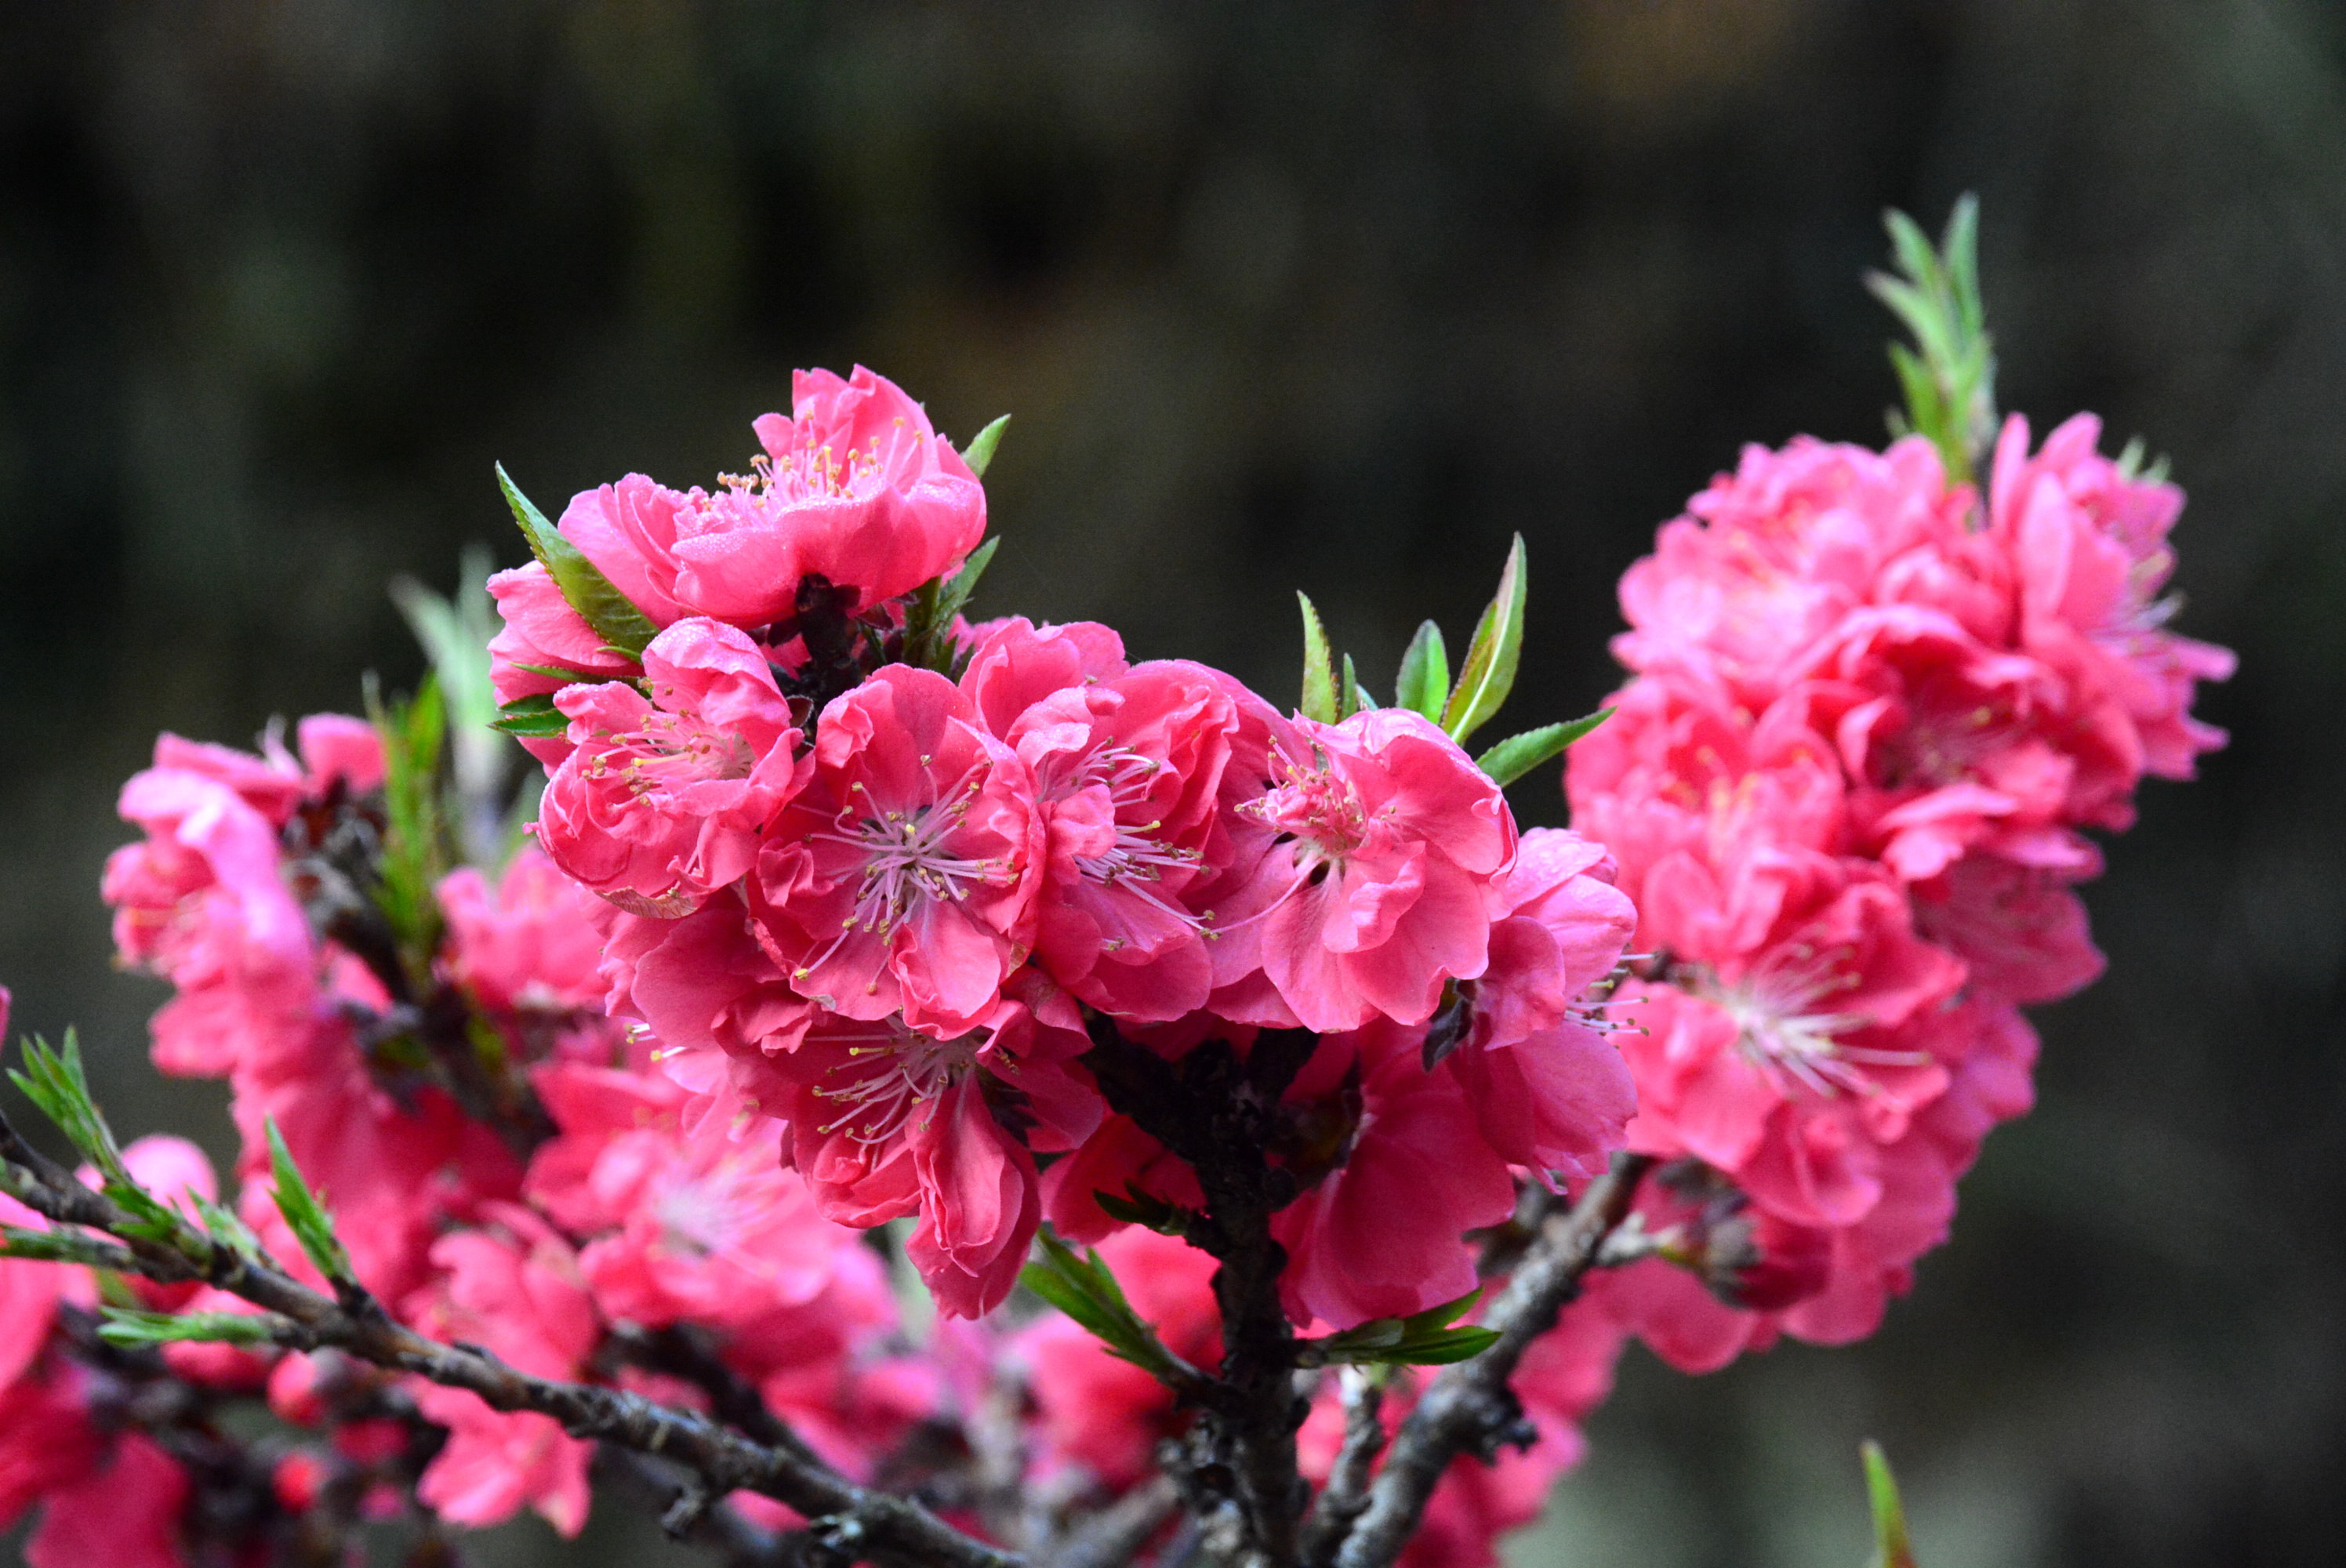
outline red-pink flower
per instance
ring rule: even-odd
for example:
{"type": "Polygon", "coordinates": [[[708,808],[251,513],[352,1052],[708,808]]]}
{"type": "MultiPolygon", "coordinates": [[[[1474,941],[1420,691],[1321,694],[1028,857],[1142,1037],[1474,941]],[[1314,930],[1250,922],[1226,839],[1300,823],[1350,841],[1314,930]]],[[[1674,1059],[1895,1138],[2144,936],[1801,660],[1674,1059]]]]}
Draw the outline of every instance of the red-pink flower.
{"type": "Polygon", "coordinates": [[[1354,1095],[1358,1115],[1346,1145],[1329,1152],[1333,1167],[1272,1220],[1272,1233],[1290,1254],[1280,1288],[1290,1317],[1341,1329],[1375,1318],[1405,1316],[1464,1296],[1477,1287],[1474,1251],[1463,1240],[1465,1231],[1499,1223],[1512,1212],[1516,1194],[1504,1160],[1484,1141],[1466,1092],[1454,1076],[1424,1071],[1418,1033],[1382,1022],[1358,1033],[1325,1041],[1285,1096],[1297,1108],[1329,1098],[1330,1124],[1340,1126],[1354,1095]]]}
{"type": "Polygon", "coordinates": [[[649,698],[623,681],[566,687],[555,700],[568,720],[572,752],[551,778],[541,806],[537,838],[554,861],[576,881],[633,912],[674,916],[746,873],[764,832],[796,786],[798,732],[762,650],[731,626],[698,617],[679,622],[655,638],[643,654],[649,698]]]}
{"type": "Polygon", "coordinates": [[[603,1314],[658,1328],[681,1319],[732,1329],[812,1298],[826,1287],[854,1235],[821,1218],[801,1179],[781,1166],[779,1125],[765,1120],[725,1136],[718,1128],[687,1138],[679,1123],[684,1090],[656,1076],[574,1065],[552,1065],[536,1072],[534,1084],[561,1134],[537,1149],[525,1189],[533,1202],[573,1236],[587,1239],[579,1257],[580,1271],[603,1314]]]}
{"type": "MultiPolygon", "coordinates": [[[[1035,956],[1058,982],[1086,1003],[1120,1016],[1153,1022],[1178,1018],[1204,1005],[1214,982],[1209,918],[1190,906],[1188,893],[1228,866],[1235,852],[1222,807],[1239,775],[1259,770],[1269,739],[1270,709],[1228,677],[1199,665],[1161,660],[1126,669],[1119,661],[1079,657],[1078,628],[1035,629],[1015,621],[1001,624],[982,638],[963,683],[994,737],[1011,745],[1032,771],[1045,826],[1046,854],[1036,908],[1035,956]]],[[[1105,652],[1113,636],[1102,626],[1088,642],[1105,652]]]]}
{"type": "Polygon", "coordinates": [[[2091,854],[2067,824],[2094,820],[2092,804],[2117,784],[2109,754],[2050,723],[2060,691],[2053,671],[2033,658],[1984,646],[1946,616],[1907,606],[1854,613],[1808,656],[1799,670],[1814,728],[1835,742],[1852,786],[1849,805],[1852,840],[1909,881],[1934,876],[1965,853],[1985,850],[2030,864],[2069,868],[2086,863],[2091,854]]]}
{"type": "Polygon", "coordinates": [[[518,849],[493,889],[488,878],[473,867],[461,868],[442,880],[435,892],[449,927],[448,972],[484,1008],[504,1013],[521,1010],[559,1014],[599,1006],[606,988],[598,969],[603,941],[594,921],[600,905],[532,844],[518,849]]]}
{"type": "Polygon", "coordinates": [[[121,791],[120,814],[146,830],[147,840],[117,849],[108,859],[102,891],[116,910],[113,932],[123,961],[168,978],[180,993],[156,1016],[156,1062],[167,1073],[203,1075],[223,1074],[268,1034],[272,1018],[302,1006],[312,985],[313,945],[305,916],[280,876],[277,829],[233,787],[209,774],[180,768],[155,768],[134,776],[121,791]]]}
{"type": "Polygon", "coordinates": [[[1217,913],[1217,981],[1238,986],[1258,967],[1289,1015],[1247,1017],[1244,1022],[1300,1024],[1321,1033],[1356,1028],[1381,1015],[1411,1024],[1431,1017],[1447,981],[1478,977],[1487,962],[1489,925],[1498,903],[1494,881],[1513,861],[1515,828],[1502,792],[1440,728],[1407,709],[1372,709],[1331,726],[1298,717],[1275,731],[1270,788],[1238,809],[1274,836],[1244,887],[1217,913]]]}
{"type": "Polygon", "coordinates": [[[1498,884],[1504,912],[1491,928],[1489,965],[1482,977],[1458,987],[1470,1013],[1464,1033],[1441,1066],[1464,1087],[1485,1142],[1512,1165],[1576,1178],[1596,1175],[1622,1143],[1624,1126],[1636,1107],[1635,1086],[1602,1015],[1603,997],[1591,993],[1614,972],[1636,924],[1636,911],[1613,881],[1614,867],[1603,847],[1567,831],[1537,828],[1523,835],[1515,864],[1498,884]]]}
{"type": "Polygon", "coordinates": [[[2139,770],[2175,779],[2191,778],[2195,756],[2223,745],[2223,733],[2188,717],[2197,681],[2229,678],[2237,662],[2230,651],[2187,639],[2163,629],[2177,601],[2159,596],[2175,565],[2168,536],[2182,509],[2183,494],[2172,484],[2139,479],[2097,452],[2100,420],[2080,413],[2053,431],[2035,457],[2028,456],[2028,423],[2016,414],[2007,421],[1996,447],[1990,489],[1991,531],[2010,555],[2019,585],[2020,646],[2055,669],[2066,684],[2065,708],[2073,726],[2105,738],[2121,759],[2108,793],[2081,812],[2082,819],[2121,829],[2132,820],[2124,796],[2139,770]]]}
{"type": "MultiPolygon", "coordinates": [[[[534,1214],[505,1205],[488,1213],[497,1228],[453,1232],[432,1247],[433,1262],[444,1272],[437,1283],[407,1301],[403,1313],[419,1328],[443,1339],[478,1343],[525,1374],[560,1380],[578,1378],[599,1332],[595,1310],[568,1246],[534,1214]]],[[[449,1429],[449,1441],[424,1472],[416,1490],[420,1499],[451,1522],[480,1527],[500,1522],[527,1504],[566,1536],[582,1529],[589,1501],[586,1469],[594,1445],[567,1436],[552,1418],[532,1412],[499,1413],[469,1391],[414,1379],[410,1390],[423,1416],[449,1429]]]]}
{"type": "Polygon", "coordinates": [[[944,676],[899,665],[886,667],[824,708],[805,787],[769,833],[750,888],[759,931],[800,993],[844,1016],[869,1021],[900,1013],[915,1026],[965,1031],[991,1010],[1031,943],[1039,823],[1031,773],[1016,756],[978,727],[967,698],[944,676]]]}
{"type": "Polygon", "coordinates": [[[110,1459],[68,1483],[46,1492],[43,1522],[24,1546],[26,1568],[180,1568],[188,1560],[180,1549],[181,1515],[191,1487],[184,1468],[150,1440],[134,1431],[115,1438],[110,1459]]]}
{"type": "Polygon", "coordinates": [[[1893,881],[1862,863],[1760,847],[1715,869],[1679,854],[1649,875],[1640,937],[1672,954],[1671,983],[1631,983],[1621,1003],[1644,1033],[1621,1036],[1637,1085],[1639,1110],[1628,1131],[1631,1146],[1664,1156],[1691,1153],[1735,1176],[1784,1217],[1809,1224],[1846,1224],[1879,1199],[1878,1148],[1902,1136],[1912,1113],[1945,1089],[1948,1039],[1942,1014],[1964,977],[1962,964],[1913,935],[1907,903],[1893,881]]]}
{"type": "MultiPolygon", "coordinates": [[[[1892,565],[1916,553],[1978,554],[1963,544],[1970,492],[1947,489],[1937,453],[1927,441],[1909,437],[1882,453],[1799,436],[1781,452],[1747,445],[1735,475],[1721,475],[1658,535],[1656,554],[1633,564],[1620,583],[1621,606],[1633,629],[1614,639],[1621,662],[1642,672],[1721,681],[1737,699],[1756,708],[1773,699],[1790,668],[1852,610],[1880,599],[1885,575],[1915,576],[1892,565]]],[[[1991,592],[1972,597],[1991,621],[2000,611],[1991,592]]]]}
{"type": "Polygon", "coordinates": [[[1052,1146],[1071,1147],[1089,1135],[1100,1111],[1096,1093],[1068,1074],[1063,1063],[1089,1045],[1071,1017],[1045,1026],[1025,1003],[1005,1000],[977,1029],[943,1037],[913,1028],[900,1017],[872,1022],[819,1014],[794,1047],[773,1054],[767,1064],[780,1095],[765,1106],[790,1123],[788,1150],[827,1218],[862,1227],[916,1212],[921,1218],[906,1249],[946,1313],[970,1318],[993,1309],[1013,1285],[1040,1217],[1036,1172],[1028,1143],[1004,1125],[1013,1115],[1052,1146]]]}

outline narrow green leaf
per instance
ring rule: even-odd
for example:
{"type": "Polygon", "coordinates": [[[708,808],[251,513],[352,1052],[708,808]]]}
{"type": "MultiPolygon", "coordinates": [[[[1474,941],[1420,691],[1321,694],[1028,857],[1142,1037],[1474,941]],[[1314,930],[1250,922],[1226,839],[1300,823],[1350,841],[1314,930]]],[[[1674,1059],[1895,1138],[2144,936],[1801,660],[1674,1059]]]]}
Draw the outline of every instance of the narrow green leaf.
{"type": "Polygon", "coordinates": [[[1418,1365],[1446,1365],[1471,1359],[1502,1338],[1498,1330],[1474,1326],[1447,1329],[1438,1335],[1405,1341],[1385,1355],[1383,1359],[1397,1363],[1418,1365]]]}
{"type": "Polygon", "coordinates": [[[0,1227],[0,1257],[32,1261],[68,1264],[100,1268],[110,1267],[119,1254],[99,1239],[71,1230],[41,1230],[15,1227],[0,1227]]]}
{"type": "Polygon", "coordinates": [[[1437,624],[1430,619],[1422,623],[1404,653],[1396,683],[1395,706],[1413,710],[1439,724],[1450,696],[1450,676],[1443,635],[1437,624]]]}
{"type": "Polygon", "coordinates": [[[1497,712],[1511,691],[1519,666],[1527,587],[1525,545],[1519,534],[1514,539],[1495,596],[1483,616],[1443,716],[1443,728],[1461,743],[1497,712]]]}
{"type": "Polygon", "coordinates": [[[500,487],[535,556],[545,567],[568,603],[615,651],[638,658],[659,629],[571,542],[518,489],[499,463],[495,469],[500,487]]]}
{"type": "Polygon", "coordinates": [[[499,706],[493,728],[506,734],[527,738],[542,738],[564,735],[569,720],[556,708],[552,694],[536,694],[517,698],[499,706]]]}
{"type": "Polygon", "coordinates": [[[331,1283],[338,1287],[355,1279],[350,1257],[333,1231],[332,1221],[301,1175],[272,1118],[265,1124],[274,1179],[274,1201],[313,1267],[331,1283]]]}
{"type": "Polygon", "coordinates": [[[1305,718],[1330,724],[1339,721],[1338,698],[1329,643],[1318,612],[1307,596],[1299,591],[1298,596],[1304,625],[1304,662],[1300,710],[1305,718]]]}
{"type": "Polygon", "coordinates": [[[1553,724],[1509,738],[1483,753],[1476,763],[1494,781],[1504,787],[1561,754],[1575,741],[1595,729],[1615,711],[1609,707],[1580,719],[1553,724]]]}
{"type": "Polygon", "coordinates": [[[1977,248],[1978,206],[1969,194],[1957,202],[1936,247],[1911,218],[1894,210],[1884,215],[1897,275],[1868,273],[1865,284],[1911,333],[1913,347],[1893,343],[1890,353],[1907,403],[1903,414],[1892,420],[1893,433],[1920,433],[1938,447],[1950,484],[1972,482],[1994,430],[1994,383],[1995,363],[1979,284],[1977,248]]]}
{"type": "Polygon", "coordinates": [[[1362,687],[1357,676],[1352,657],[1347,653],[1341,660],[1341,710],[1344,718],[1377,706],[1362,687]]]}
{"type": "Polygon", "coordinates": [[[979,432],[960,453],[962,459],[974,475],[982,479],[989,466],[1003,434],[1012,417],[1008,413],[996,418],[979,432]]]}
{"type": "Polygon", "coordinates": [[[9,1070],[10,1078],[51,1121],[82,1156],[90,1160],[107,1180],[135,1189],[116,1139],[89,1091],[75,1029],[66,1028],[61,1047],[54,1048],[38,1036],[24,1043],[25,1070],[9,1070]]]}
{"type": "Polygon", "coordinates": [[[1458,1298],[1404,1318],[1402,1321],[1406,1337],[1413,1337],[1447,1329],[1467,1314],[1481,1299],[1483,1288],[1478,1287],[1458,1298]]]}
{"type": "Polygon", "coordinates": [[[1876,1552],[1873,1568],[1918,1568],[1908,1536],[1900,1492],[1883,1451],[1877,1442],[1867,1439],[1861,1447],[1874,1527],[1876,1552]]]}
{"type": "Polygon", "coordinates": [[[962,566],[951,576],[935,578],[915,589],[905,600],[904,661],[916,667],[949,673],[952,661],[952,625],[975,590],[998,546],[999,536],[987,538],[966,557],[962,566]]]}
{"type": "Polygon", "coordinates": [[[268,1344],[273,1339],[273,1319],[256,1314],[209,1312],[174,1314],[108,1307],[97,1331],[101,1339],[117,1347],[137,1348],[174,1341],[190,1341],[248,1345],[268,1344]]]}

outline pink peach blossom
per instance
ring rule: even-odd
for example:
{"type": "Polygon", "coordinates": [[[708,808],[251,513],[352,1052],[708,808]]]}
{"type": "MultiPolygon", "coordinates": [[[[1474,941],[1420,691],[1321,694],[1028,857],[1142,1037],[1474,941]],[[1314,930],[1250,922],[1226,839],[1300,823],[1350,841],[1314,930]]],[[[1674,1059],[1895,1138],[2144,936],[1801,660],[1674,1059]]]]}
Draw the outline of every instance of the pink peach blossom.
{"type": "Polygon", "coordinates": [[[544,795],[536,834],[548,855],[569,877],[633,912],[671,916],[684,913],[747,871],[766,829],[796,789],[798,732],[763,653],[738,629],[698,617],[664,630],[644,652],[647,697],[624,682],[566,687],[555,700],[570,723],[571,753],[555,772],[544,795]]]}
{"type": "Polygon", "coordinates": [[[940,674],[892,665],[829,705],[821,718],[808,782],[766,838],[750,891],[760,933],[801,994],[848,1017],[869,1021],[901,1013],[914,1026],[964,1031],[990,1011],[1032,942],[1040,824],[1031,773],[1013,751],[983,731],[966,697],[940,674]]]}
{"type": "Polygon", "coordinates": [[[1238,809],[1275,835],[1243,891],[1219,912],[1216,980],[1230,984],[1259,967],[1288,1014],[1246,1018],[1257,1023],[1295,1023],[1321,1033],[1357,1028],[1380,1015],[1412,1024],[1430,1018],[1448,981],[1477,978],[1486,966],[1495,879],[1513,861],[1515,828],[1502,792],[1437,726],[1407,710],[1376,708],[1330,726],[1300,717],[1280,724],[1270,761],[1272,787],[1238,809]]]}

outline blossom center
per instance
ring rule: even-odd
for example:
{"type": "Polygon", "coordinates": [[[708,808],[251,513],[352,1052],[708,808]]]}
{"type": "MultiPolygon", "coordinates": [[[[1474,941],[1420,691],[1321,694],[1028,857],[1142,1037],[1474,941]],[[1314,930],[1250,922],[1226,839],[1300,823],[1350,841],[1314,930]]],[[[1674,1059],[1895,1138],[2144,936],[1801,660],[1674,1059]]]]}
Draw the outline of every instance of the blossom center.
{"type": "Polygon", "coordinates": [[[1783,1094],[1798,1087],[1827,1098],[1842,1090],[1862,1095],[1879,1094],[1881,1086],[1861,1070],[1867,1066],[1921,1065],[1928,1060],[1926,1054],[1850,1046],[1840,1036],[1872,1024],[1870,1013],[1832,1008],[1831,1000],[1863,986],[1853,947],[1845,943],[1824,949],[1801,942],[1776,949],[1733,983],[1712,981],[1707,995],[1737,1023],[1739,1052],[1783,1094]]]}
{"type": "Polygon", "coordinates": [[[1241,808],[1280,832],[1292,836],[1313,862],[1329,861],[1340,866],[1365,845],[1372,823],[1354,784],[1329,765],[1325,754],[1320,754],[1311,767],[1282,756],[1280,762],[1287,780],[1241,808]]]}
{"type": "Polygon", "coordinates": [[[688,715],[654,709],[645,716],[638,731],[612,736],[610,748],[595,756],[586,766],[588,778],[614,777],[638,800],[700,782],[745,779],[753,771],[758,758],[747,739],[688,715]]]}
{"type": "Polygon", "coordinates": [[[918,1033],[893,1018],[872,1033],[840,1037],[849,1040],[846,1058],[830,1067],[812,1093],[840,1106],[839,1115],[818,1129],[824,1136],[841,1133],[859,1143],[873,1145],[896,1136],[916,1115],[929,1109],[957,1080],[974,1068],[983,1031],[944,1042],[918,1033]]]}

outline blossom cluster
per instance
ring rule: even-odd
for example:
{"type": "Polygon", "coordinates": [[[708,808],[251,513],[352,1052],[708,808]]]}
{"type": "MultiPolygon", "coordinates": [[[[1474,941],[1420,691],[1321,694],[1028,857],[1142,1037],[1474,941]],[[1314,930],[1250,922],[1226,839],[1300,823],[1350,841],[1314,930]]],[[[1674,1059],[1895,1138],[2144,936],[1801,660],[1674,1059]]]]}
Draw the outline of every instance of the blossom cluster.
{"type": "Polygon", "coordinates": [[[1633,918],[1602,851],[1568,832],[1518,833],[1502,791],[1431,718],[1403,708],[1365,708],[1340,719],[1283,714],[1228,675],[1185,660],[1132,661],[1107,626],[957,622],[923,664],[906,589],[961,568],[984,533],[983,488],[916,403],[862,369],[851,379],[802,374],[792,417],[760,419],[754,473],[681,494],[638,474],[574,499],[557,530],[640,614],[650,636],[637,656],[618,652],[544,561],[492,580],[505,626],[491,648],[507,704],[546,698],[562,721],[531,741],[550,771],[536,833],[555,865],[601,897],[612,1012],[647,1025],[668,1070],[727,1118],[771,1119],[825,1217],[853,1227],[915,1217],[908,1251],[944,1312],[975,1317],[1007,1297],[1044,1216],[1086,1241],[1117,1228],[1097,1193],[1198,1206],[1195,1174],[1107,1099],[1081,1065],[1097,1023],[1171,1060],[1211,1038],[1246,1051],[1259,1030],[1311,1030],[1318,1044],[1284,1095],[1311,1135],[1283,1158],[1308,1192],[1280,1217],[1290,1314],[1339,1328],[1422,1309],[1474,1288],[1467,1231],[1507,1217],[1517,1169],[1580,1176],[1602,1166],[1632,1108],[1627,1074],[1581,1003],[1617,959],[1633,918]],[[1425,1049],[1429,1024],[1445,1005],[1457,1013],[1446,1056],[1425,1049]]]}
{"type": "MultiPolygon", "coordinates": [[[[2028,1108],[2036,1040],[2020,1008],[2070,993],[2100,972],[2077,892],[2146,775],[2182,779],[2221,738],[2188,710],[2231,657],[2165,630],[2177,490],[2098,452],[2098,423],[2006,424],[1984,486],[1952,482],[1931,440],[1749,449],[1623,578],[1625,687],[1568,757],[1573,830],[1518,829],[1501,785],[1576,733],[1463,750],[1521,630],[1518,556],[1452,692],[1423,633],[1388,708],[1333,676],[1316,617],[1298,712],[1200,663],[1132,659],[1109,626],[961,616],[988,555],[984,438],[958,452],[900,388],[862,369],[799,375],[790,413],[760,418],[750,473],[680,492],[637,473],[578,494],[552,524],[506,487],[536,560],[488,579],[501,625],[472,673],[546,774],[536,820],[493,864],[457,865],[450,821],[495,818],[444,778],[437,696],[362,719],[315,715],[249,753],[165,735],[119,804],[139,833],[106,868],[119,958],[172,987],[151,1031],[160,1071],[226,1081],[238,1145],[232,1200],[193,1145],[155,1136],[122,1155],[137,1187],[324,1289],[359,1288],[410,1328],[541,1379],[607,1385],[703,1411],[749,1397],[841,1475],[916,1493],[975,1536],[1131,1493],[1217,1416],[1165,1364],[1218,1376],[1238,1268],[1213,1146],[1135,1084],[1208,1084],[1249,1138],[1279,1377],[1302,1481],[1327,1486],[1364,1408],[1393,1433],[1426,1389],[1414,1365],[1471,1353],[1489,1334],[1402,1355],[1413,1321],[1467,1314],[1542,1216],[1613,1168],[1633,1204],[1562,1318],[1516,1365],[1510,1442],[1449,1463],[1407,1552],[1409,1568],[1484,1568],[1566,1467],[1630,1338],[1694,1371],[1788,1335],[1833,1344],[1867,1335],[1951,1219],[1956,1182],[1993,1125],[2028,1108]],[[1145,1346],[1011,1298],[1045,1224],[1096,1256],[1145,1346]],[[330,1278],[282,1194],[293,1169],[324,1195],[352,1278],[330,1278]]],[[[36,1236],[0,1258],[0,1529],[41,1502],[33,1567],[330,1557],[353,1521],[481,1527],[530,1507],[567,1534],[586,1519],[593,1445],[546,1416],[328,1350],[297,1354],[228,1331],[125,1344],[120,1313],[250,1314],[238,1296],[50,1261],[36,1236]],[[277,1435],[240,1449],[215,1418],[237,1400],[266,1406],[277,1435]]],[[[734,1510],[770,1528],[794,1522],[778,1502],[737,1493],[734,1510]]],[[[1,1196],[0,1220],[30,1235],[44,1222],[1,1196]]]]}
{"type": "MultiPolygon", "coordinates": [[[[473,866],[446,871],[431,901],[443,932],[424,973],[403,968],[368,880],[385,837],[383,748],[373,724],[329,714],[302,720],[292,751],[270,738],[260,757],[168,736],[122,793],[121,810],[147,837],[115,852],[104,879],[121,959],[174,985],[153,1025],[154,1063],[169,1074],[226,1079],[240,1144],[238,1214],[278,1262],[320,1284],[268,1180],[276,1146],[326,1194],[357,1279],[403,1321],[438,1339],[481,1344],[514,1368],[547,1378],[610,1381],[694,1406],[709,1396],[639,1349],[687,1331],[847,1475],[862,1475],[942,1395],[935,1374],[908,1355],[882,1257],[818,1214],[807,1186],[782,1164],[773,1125],[691,1136],[686,1091],[650,1067],[646,1045],[604,1014],[594,900],[525,844],[494,880],[473,866]]],[[[0,1524],[46,1502],[26,1553],[34,1567],[180,1562],[217,1510],[183,1510],[194,1473],[220,1485],[209,1401],[257,1398],[303,1440],[276,1444],[242,1516],[216,1522],[230,1555],[296,1538],[324,1510],[367,1520],[398,1516],[412,1497],[437,1521],[480,1527],[531,1506],[567,1534],[585,1522],[592,1448],[542,1414],[495,1412],[472,1393],[381,1373],[332,1353],[284,1355],[221,1344],[168,1343],[156,1359],[100,1352],[86,1318],[98,1293],[87,1270],[0,1259],[0,1524]],[[141,1419],[138,1390],[160,1378],[198,1390],[191,1410],[162,1421],[141,1419]],[[83,1497],[127,1491],[136,1509],[90,1509],[83,1497]]],[[[158,1135],[132,1144],[125,1158],[141,1187],[178,1207],[219,1196],[213,1167],[194,1145],[158,1135]]],[[[251,1308],[210,1287],[143,1287],[142,1304],[158,1310],[240,1313],[251,1308]]],[[[773,1518],[780,1507],[745,1497],[744,1511],[773,1518]]],[[[8,1224],[36,1223],[3,1197],[8,1224]]]]}
{"type": "Polygon", "coordinates": [[[1570,753],[1566,782],[1576,826],[1610,849],[1638,911],[1637,964],[1617,997],[1638,1097],[1629,1145],[1666,1162],[1641,1198],[1640,1222],[1688,1271],[1657,1258],[1598,1278],[1581,1313],[1607,1313],[1682,1369],[1708,1369],[1783,1332],[1827,1345],[1863,1338],[1949,1225],[1957,1181],[1992,1125],[2028,1109],[2037,1040],[2019,1007],[2071,994],[2102,970],[2076,888],[2101,866],[2086,830],[2124,830],[2144,775],[2182,779],[2223,736],[2189,717],[2195,682],[2228,676],[2232,656],[2165,630],[2178,489],[2098,453],[2099,422],[2080,414],[2032,452],[2025,419],[2004,423],[1984,490],[1948,483],[1931,441],[1911,436],[1881,452],[1800,438],[1779,452],[1750,446],[1623,577],[1617,656],[1634,673],[1609,722],[1570,753]]]}

